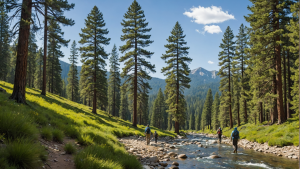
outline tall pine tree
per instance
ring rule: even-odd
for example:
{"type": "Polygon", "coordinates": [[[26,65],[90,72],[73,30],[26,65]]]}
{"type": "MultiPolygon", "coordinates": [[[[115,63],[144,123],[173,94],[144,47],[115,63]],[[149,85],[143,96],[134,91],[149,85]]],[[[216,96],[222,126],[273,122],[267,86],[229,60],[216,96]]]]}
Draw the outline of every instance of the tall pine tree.
{"type": "Polygon", "coordinates": [[[6,81],[9,70],[10,55],[9,48],[10,39],[9,26],[9,19],[7,13],[7,11],[4,5],[0,6],[0,62],[0,80],[6,81]]]}
{"type": "Polygon", "coordinates": [[[208,129],[211,129],[212,116],[212,112],[213,98],[211,89],[209,89],[207,93],[206,98],[203,109],[202,114],[201,121],[202,129],[204,130],[206,127],[206,125],[208,129]]]}
{"type": "Polygon", "coordinates": [[[78,56],[78,47],[77,49],[76,44],[75,40],[74,40],[71,46],[71,50],[70,52],[71,54],[69,58],[70,64],[71,62],[70,69],[68,75],[68,84],[66,88],[66,92],[68,96],[68,100],[69,99],[73,101],[78,102],[79,100],[79,86],[78,73],[76,64],[79,62],[77,62],[78,56]]]}
{"type": "Polygon", "coordinates": [[[104,49],[104,45],[109,45],[110,38],[104,37],[110,32],[106,29],[104,29],[105,23],[103,18],[103,14],[99,10],[96,5],[88,15],[87,19],[85,19],[85,28],[81,29],[82,33],[79,34],[81,38],[79,42],[83,47],[80,47],[82,62],[83,63],[81,77],[86,85],[85,86],[84,90],[88,91],[90,86],[92,90],[93,96],[93,106],[92,113],[96,113],[97,103],[100,105],[101,109],[105,109],[107,102],[107,88],[106,71],[105,69],[106,63],[104,59],[107,59],[108,55],[104,49]]]}
{"type": "Polygon", "coordinates": [[[169,107],[168,113],[169,112],[173,114],[173,118],[175,122],[175,132],[179,135],[179,121],[185,121],[185,113],[184,109],[185,109],[184,89],[191,88],[189,84],[191,80],[188,76],[190,71],[188,64],[193,60],[187,56],[189,47],[185,46],[187,44],[184,40],[185,36],[181,27],[177,21],[171,33],[171,35],[167,40],[169,44],[165,45],[167,49],[166,53],[161,57],[168,65],[162,68],[162,73],[167,76],[166,81],[167,84],[166,89],[168,99],[167,103],[169,107]]]}
{"type": "Polygon", "coordinates": [[[234,57],[235,45],[234,47],[235,42],[233,40],[234,36],[232,31],[230,27],[228,26],[223,36],[222,42],[219,47],[223,50],[219,52],[219,61],[220,59],[219,66],[221,66],[221,67],[218,73],[222,79],[221,78],[220,84],[220,88],[219,88],[222,93],[222,97],[221,98],[223,102],[224,109],[229,111],[230,127],[231,128],[233,127],[232,110],[231,105],[232,107],[231,96],[231,86],[232,78],[231,80],[232,72],[231,74],[232,64],[232,58],[234,57]]]}
{"type": "Polygon", "coordinates": [[[111,56],[109,60],[110,64],[110,73],[108,81],[108,107],[109,105],[108,111],[111,112],[112,116],[118,116],[120,107],[120,82],[121,84],[119,65],[120,67],[118,53],[117,54],[117,49],[116,45],[114,45],[112,51],[111,56]]]}
{"type": "Polygon", "coordinates": [[[220,113],[219,107],[220,103],[219,96],[219,92],[216,92],[215,97],[214,95],[214,100],[212,104],[212,118],[211,116],[212,122],[212,129],[216,130],[219,126],[220,128],[219,113],[220,115],[219,111],[220,113]]]}
{"type": "Polygon", "coordinates": [[[151,31],[151,28],[147,28],[148,24],[145,18],[144,12],[138,2],[134,0],[124,15],[124,19],[122,20],[121,25],[123,26],[121,40],[126,42],[126,44],[120,47],[121,54],[125,53],[125,55],[120,58],[120,62],[124,62],[125,66],[121,75],[122,78],[126,77],[125,83],[130,84],[130,89],[128,90],[132,93],[133,101],[133,126],[137,126],[138,102],[138,97],[144,91],[143,88],[150,89],[150,87],[147,81],[151,79],[151,76],[149,76],[147,70],[151,72],[155,72],[155,66],[150,64],[150,62],[146,61],[144,57],[150,59],[153,53],[142,48],[148,47],[153,41],[149,40],[151,36],[146,34],[146,33],[151,31]]]}

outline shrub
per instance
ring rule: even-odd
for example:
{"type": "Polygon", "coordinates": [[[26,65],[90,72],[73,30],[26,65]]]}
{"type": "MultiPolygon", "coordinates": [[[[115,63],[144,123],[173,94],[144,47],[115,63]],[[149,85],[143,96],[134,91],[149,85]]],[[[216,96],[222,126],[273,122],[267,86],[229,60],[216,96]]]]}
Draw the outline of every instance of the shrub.
{"type": "Polygon", "coordinates": [[[43,147],[38,144],[34,143],[33,144],[31,140],[17,139],[19,140],[8,143],[6,149],[4,149],[3,155],[4,157],[7,161],[9,165],[16,166],[17,168],[30,169],[36,168],[40,166],[41,163],[40,156],[43,151],[43,147]]]}
{"type": "Polygon", "coordinates": [[[59,142],[62,143],[63,141],[64,136],[63,132],[58,129],[54,129],[52,133],[53,137],[53,141],[59,142]]]}
{"type": "Polygon", "coordinates": [[[22,113],[18,113],[12,112],[11,111],[7,112],[4,111],[0,113],[0,132],[1,134],[5,134],[4,136],[7,138],[13,139],[25,137],[27,138],[36,139],[38,135],[38,132],[35,126],[32,124],[31,119],[26,116],[22,113]]]}
{"type": "Polygon", "coordinates": [[[76,150],[75,146],[70,143],[69,143],[65,145],[64,148],[65,152],[68,154],[73,154],[77,151],[76,150]]]}
{"type": "Polygon", "coordinates": [[[41,130],[41,137],[46,140],[50,141],[53,140],[52,129],[53,128],[47,127],[43,127],[41,130]]]}

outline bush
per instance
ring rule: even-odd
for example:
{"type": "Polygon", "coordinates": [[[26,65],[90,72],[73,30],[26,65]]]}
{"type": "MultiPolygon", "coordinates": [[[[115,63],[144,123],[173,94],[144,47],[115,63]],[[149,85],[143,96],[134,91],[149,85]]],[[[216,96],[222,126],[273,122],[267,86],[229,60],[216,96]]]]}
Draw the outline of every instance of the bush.
{"type": "Polygon", "coordinates": [[[69,143],[65,145],[64,148],[65,152],[68,154],[72,154],[76,153],[76,149],[75,146],[70,143],[69,143]]]}
{"type": "Polygon", "coordinates": [[[44,150],[43,151],[43,147],[38,144],[34,143],[33,144],[31,140],[17,139],[19,140],[8,143],[6,148],[5,148],[3,152],[3,157],[8,161],[6,162],[10,165],[18,167],[16,168],[31,169],[37,168],[39,167],[41,163],[40,156],[44,150]]]}
{"type": "Polygon", "coordinates": [[[36,128],[32,123],[30,118],[21,113],[9,112],[5,112],[5,111],[0,113],[0,132],[1,134],[5,134],[4,136],[7,138],[11,139],[22,138],[27,138],[36,139],[38,136],[38,132],[36,128]]]}
{"type": "Polygon", "coordinates": [[[63,142],[64,135],[63,132],[58,129],[54,129],[52,133],[53,137],[53,141],[55,141],[61,143],[63,142]]]}
{"type": "Polygon", "coordinates": [[[49,127],[45,127],[41,129],[41,137],[46,140],[51,141],[53,140],[52,130],[53,129],[49,127]]]}

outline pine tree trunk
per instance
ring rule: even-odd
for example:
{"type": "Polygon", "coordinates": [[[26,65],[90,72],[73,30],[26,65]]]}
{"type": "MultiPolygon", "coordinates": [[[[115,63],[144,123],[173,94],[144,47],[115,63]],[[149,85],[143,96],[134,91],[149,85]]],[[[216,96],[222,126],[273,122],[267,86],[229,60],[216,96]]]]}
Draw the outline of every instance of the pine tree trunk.
{"type": "Polygon", "coordinates": [[[32,0],[23,0],[22,4],[21,15],[21,19],[19,31],[19,36],[17,50],[16,68],[15,71],[14,86],[12,95],[8,98],[15,100],[16,100],[17,103],[25,103],[26,105],[25,89],[26,91],[26,78],[28,50],[28,42],[30,31],[30,24],[27,24],[23,22],[25,21],[29,22],[31,18],[32,4],[32,0]]]}
{"type": "Polygon", "coordinates": [[[54,64],[55,62],[54,57],[55,59],[54,50],[55,46],[54,41],[52,42],[53,46],[53,54],[52,58],[53,58],[52,62],[52,66],[51,64],[52,68],[51,83],[51,93],[55,93],[53,92],[54,86],[54,64]]]}
{"type": "MultiPolygon", "coordinates": [[[[230,88],[231,84],[231,81],[230,72],[231,74],[230,69],[230,63],[229,64],[228,70],[229,72],[228,73],[229,83],[228,81],[229,85],[228,87],[229,91],[229,109],[230,123],[230,129],[233,128],[232,114],[231,107],[231,86],[230,88]]],[[[229,55],[228,56],[229,62],[231,61],[230,60],[229,55]]],[[[228,48],[228,52],[229,54],[229,49],[228,48]]]]}
{"type": "MultiPolygon", "coordinates": [[[[274,124],[278,117],[278,115],[276,101],[274,98],[273,105],[273,109],[271,115],[271,124],[274,124]]],[[[276,79],[276,75],[273,75],[273,94],[275,95],[278,93],[276,92],[277,86],[276,79]]]]}
{"type": "Polygon", "coordinates": [[[44,49],[43,64],[43,78],[42,87],[42,91],[41,95],[47,96],[46,95],[46,66],[47,50],[47,6],[45,3],[45,9],[44,24],[44,49]]]}
{"type": "Polygon", "coordinates": [[[263,121],[263,111],[262,102],[259,102],[260,108],[260,117],[259,118],[261,124],[263,121]]]}
{"type": "MultiPolygon", "coordinates": [[[[284,102],[283,106],[286,119],[287,119],[288,115],[287,114],[287,87],[286,83],[287,85],[286,80],[287,80],[286,77],[286,59],[284,54],[283,59],[283,69],[284,67],[283,74],[283,78],[284,84],[283,88],[284,92],[284,102]]],[[[283,52],[286,53],[286,51],[283,52]]]]}
{"type": "MultiPolygon", "coordinates": [[[[278,35],[275,37],[275,54],[276,64],[276,68],[277,74],[276,72],[277,89],[277,93],[278,95],[277,100],[278,118],[278,124],[280,124],[284,122],[286,117],[285,116],[283,109],[283,101],[282,86],[282,82],[281,57],[281,48],[280,44],[276,44],[276,42],[279,42],[280,40],[280,35],[278,35]]],[[[280,29],[279,24],[279,20],[278,16],[275,20],[275,24],[274,31],[278,30],[280,29]]],[[[278,7],[277,9],[278,1],[279,0],[276,0],[275,13],[278,13],[278,7]]]]}
{"type": "Polygon", "coordinates": [[[115,78],[114,80],[113,93],[113,111],[112,116],[115,116],[115,78]]]}
{"type": "Polygon", "coordinates": [[[288,70],[287,71],[288,75],[287,79],[288,85],[287,89],[288,91],[287,95],[288,99],[287,100],[287,119],[290,118],[291,118],[290,102],[292,100],[291,95],[291,76],[290,71],[291,73],[290,68],[290,60],[289,49],[287,52],[287,66],[288,70]]]}
{"type": "MultiPolygon", "coordinates": [[[[240,106],[239,106],[239,103],[237,105],[238,126],[240,126],[240,114],[239,114],[239,110],[240,108],[239,108],[240,106]]],[[[238,101],[237,101],[238,102],[238,101]]]]}
{"type": "MultiPolygon", "coordinates": [[[[177,66],[176,70],[177,72],[176,77],[177,75],[176,79],[177,77],[176,81],[177,79],[176,85],[177,89],[176,87],[176,113],[175,113],[178,117],[178,113],[179,97],[179,78],[178,76],[179,72],[178,74],[179,68],[179,55],[178,51],[179,53],[178,49],[179,45],[178,47],[178,41],[177,44],[177,57],[176,62],[177,60],[177,66]]],[[[175,122],[175,133],[179,134],[179,125],[178,118],[175,122]]]]}
{"type": "MultiPolygon", "coordinates": [[[[133,113],[133,124],[131,124],[135,127],[137,127],[137,84],[138,86],[137,81],[137,54],[135,54],[135,61],[134,76],[134,97],[133,110],[134,108],[133,113]]],[[[135,37],[135,52],[137,52],[137,40],[135,37]]],[[[136,19],[135,22],[135,27],[137,27],[136,23],[136,19]]],[[[137,33],[136,30],[135,33],[137,33]]]]}
{"type": "Polygon", "coordinates": [[[95,64],[94,67],[94,79],[93,77],[94,85],[94,89],[93,104],[93,108],[92,113],[96,114],[97,113],[96,110],[96,104],[97,100],[96,95],[97,97],[96,82],[96,78],[97,62],[96,58],[97,50],[96,52],[97,47],[96,42],[96,33],[95,31],[94,44],[94,60],[95,64]]]}

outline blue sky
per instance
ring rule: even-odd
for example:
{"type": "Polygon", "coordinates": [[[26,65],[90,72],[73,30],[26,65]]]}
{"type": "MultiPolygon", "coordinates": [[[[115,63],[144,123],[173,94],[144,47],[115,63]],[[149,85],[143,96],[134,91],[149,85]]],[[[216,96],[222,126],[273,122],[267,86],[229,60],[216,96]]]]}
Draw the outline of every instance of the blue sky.
{"type": "MultiPolygon", "coordinates": [[[[161,72],[161,68],[166,65],[160,57],[167,49],[163,46],[168,42],[166,41],[177,20],[181,25],[186,35],[185,39],[189,48],[189,55],[193,60],[190,65],[191,70],[200,67],[210,70],[218,70],[218,54],[220,50],[219,46],[225,30],[227,26],[230,26],[236,36],[238,29],[242,23],[247,26],[250,25],[245,21],[244,16],[248,14],[247,6],[252,4],[247,0],[195,0],[138,0],[144,12],[146,20],[149,22],[149,27],[152,28],[151,33],[151,40],[155,41],[146,49],[155,53],[149,61],[156,66],[156,73],[150,75],[154,77],[165,78],[161,72]]],[[[102,13],[109,32],[107,36],[111,38],[110,44],[104,48],[110,54],[114,43],[118,47],[124,44],[120,39],[122,32],[121,22],[125,13],[133,0],[68,0],[75,3],[75,7],[72,11],[65,12],[65,16],[75,20],[75,25],[71,27],[61,27],[65,34],[63,38],[78,42],[80,39],[79,34],[84,26],[84,20],[95,5],[99,8],[102,13]]],[[[61,48],[65,56],[61,60],[69,63],[68,56],[69,58],[71,42],[67,48],[61,48]]],[[[42,40],[40,40],[43,36],[43,32],[39,32],[37,36],[39,46],[43,46],[42,40]]]]}

